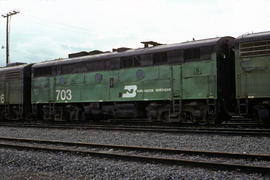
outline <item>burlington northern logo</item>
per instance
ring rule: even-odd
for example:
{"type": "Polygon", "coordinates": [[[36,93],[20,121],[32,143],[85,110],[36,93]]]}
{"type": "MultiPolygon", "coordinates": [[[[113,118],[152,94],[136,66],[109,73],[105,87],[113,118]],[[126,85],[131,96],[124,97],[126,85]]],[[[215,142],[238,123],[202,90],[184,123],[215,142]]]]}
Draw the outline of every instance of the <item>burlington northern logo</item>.
{"type": "Polygon", "coordinates": [[[122,98],[131,98],[136,97],[137,91],[137,85],[125,85],[124,88],[125,91],[126,89],[126,92],[122,94],[122,98]]]}

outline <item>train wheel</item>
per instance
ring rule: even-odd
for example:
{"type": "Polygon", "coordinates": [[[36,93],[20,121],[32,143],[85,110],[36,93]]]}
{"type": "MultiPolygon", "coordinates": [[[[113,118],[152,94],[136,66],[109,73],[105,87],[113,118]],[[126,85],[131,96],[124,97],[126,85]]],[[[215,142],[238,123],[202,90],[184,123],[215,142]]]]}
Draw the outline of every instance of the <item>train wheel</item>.
{"type": "Polygon", "coordinates": [[[79,115],[79,121],[87,121],[86,114],[84,111],[81,111],[79,115]]]}
{"type": "Polygon", "coordinates": [[[166,123],[170,122],[169,111],[166,111],[162,113],[160,119],[160,121],[166,123]]]}
{"type": "Polygon", "coordinates": [[[199,125],[203,125],[201,126],[206,125],[208,124],[208,121],[205,119],[201,119],[197,121],[199,125]]]}
{"type": "Polygon", "coordinates": [[[257,123],[263,123],[268,124],[270,123],[269,110],[265,108],[257,108],[253,110],[252,117],[257,123]]]}

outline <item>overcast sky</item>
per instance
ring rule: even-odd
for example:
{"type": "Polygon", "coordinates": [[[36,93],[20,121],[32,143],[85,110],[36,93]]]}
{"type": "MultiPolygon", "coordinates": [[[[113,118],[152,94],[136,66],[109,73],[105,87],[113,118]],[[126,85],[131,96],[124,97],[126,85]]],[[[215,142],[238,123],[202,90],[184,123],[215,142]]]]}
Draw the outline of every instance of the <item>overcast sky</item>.
{"type": "MultiPolygon", "coordinates": [[[[76,0],[72,1],[64,0],[0,0],[0,15],[5,14],[12,10],[20,10],[19,14],[12,16],[11,20],[10,47],[10,62],[32,62],[32,63],[60,58],[66,58],[70,52],[74,52],[96,50],[108,50],[119,47],[128,47],[135,48],[142,47],[141,41],[151,40],[163,43],[175,43],[195,39],[207,38],[221,36],[231,36],[236,37],[242,34],[247,33],[266,31],[270,31],[270,0],[188,0],[76,0]]],[[[6,19],[0,16],[0,66],[5,65],[5,27],[6,19]]]]}

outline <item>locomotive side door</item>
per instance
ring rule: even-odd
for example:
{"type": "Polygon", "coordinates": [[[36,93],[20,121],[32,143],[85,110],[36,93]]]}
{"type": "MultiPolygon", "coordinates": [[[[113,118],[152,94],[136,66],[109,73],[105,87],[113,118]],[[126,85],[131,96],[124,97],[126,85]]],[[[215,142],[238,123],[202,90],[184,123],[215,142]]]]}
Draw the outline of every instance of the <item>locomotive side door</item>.
{"type": "Polygon", "coordinates": [[[111,72],[109,78],[109,100],[114,101],[118,101],[119,99],[119,74],[116,70],[115,72],[111,72]]]}
{"type": "Polygon", "coordinates": [[[48,77],[48,82],[49,86],[48,91],[49,93],[48,100],[49,104],[51,102],[55,102],[55,93],[56,95],[55,88],[55,77],[48,77]]]}
{"type": "Polygon", "coordinates": [[[118,101],[119,99],[119,71],[118,71],[120,68],[120,58],[114,58],[107,62],[107,67],[112,71],[108,71],[108,81],[109,83],[107,87],[109,88],[109,92],[108,99],[112,101],[118,101]]]}
{"type": "Polygon", "coordinates": [[[56,88],[55,90],[56,78],[57,72],[60,67],[53,66],[52,69],[52,76],[48,77],[48,94],[49,92],[48,98],[48,102],[50,103],[54,103],[56,100],[56,88]]]}
{"type": "Polygon", "coordinates": [[[175,99],[181,98],[182,90],[181,84],[182,80],[181,73],[182,66],[180,65],[175,65],[177,66],[172,66],[171,69],[171,75],[172,73],[171,80],[171,84],[172,94],[172,98],[175,99]]]}

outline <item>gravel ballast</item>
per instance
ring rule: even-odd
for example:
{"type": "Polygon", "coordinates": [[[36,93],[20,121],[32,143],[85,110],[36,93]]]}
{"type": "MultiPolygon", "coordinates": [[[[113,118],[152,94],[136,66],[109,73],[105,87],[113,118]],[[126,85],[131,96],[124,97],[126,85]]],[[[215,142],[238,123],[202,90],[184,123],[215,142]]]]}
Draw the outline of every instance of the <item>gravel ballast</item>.
{"type": "Polygon", "coordinates": [[[76,156],[63,153],[49,153],[25,151],[7,150],[0,149],[0,172],[3,179],[71,179],[193,179],[240,179],[246,180],[253,179],[267,179],[259,174],[247,174],[238,172],[216,171],[198,168],[191,168],[179,166],[168,166],[161,164],[154,164],[115,160],[112,159],[76,156]]]}
{"type": "Polygon", "coordinates": [[[84,142],[106,144],[128,145],[156,147],[195,150],[217,151],[241,153],[262,154],[270,154],[270,137],[235,136],[230,136],[199,134],[178,134],[137,132],[115,131],[91,130],[66,130],[39,128],[18,128],[0,127],[0,136],[23,138],[29,138],[49,140],[57,140],[75,142],[84,142]]]}
{"type": "MultiPolygon", "coordinates": [[[[268,179],[260,174],[248,174],[235,171],[230,172],[224,171],[216,171],[198,168],[191,168],[179,166],[170,166],[159,164],[148,164],[137,162],[130,162],[103,158],[78,156],[62,153],[51,153],[24,151],[0,148],[0,173],[4,179],[19,179],[22,177],[30,177],[27,179],[37,179],[37,177],[44,179],[72,179],[76,178],[105,179],[195,179],[268,179]]],[[[176,134],[158,133],[136,132],[114,131],[90,130],[68,130],[28,128],[20,128],[0,127],[0,136],[10,137],[42,139],[47,140],[57,140],[75,142],[83,142],[107,144],[142,146],[183,149],[194,150],[221,151],[226,152],[264,154],[270,154],[270,137],[230,136],[213,135],[201,134],[176,134]]]]}

